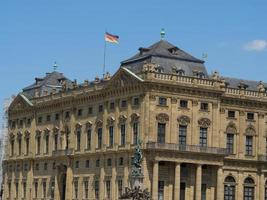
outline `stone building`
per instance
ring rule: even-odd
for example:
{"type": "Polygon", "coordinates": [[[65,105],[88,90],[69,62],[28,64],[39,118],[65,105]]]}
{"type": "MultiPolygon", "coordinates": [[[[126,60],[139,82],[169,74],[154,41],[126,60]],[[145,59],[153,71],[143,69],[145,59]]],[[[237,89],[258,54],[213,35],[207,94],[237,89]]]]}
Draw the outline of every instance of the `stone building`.
{"type": "Polygon", "coordinates": [[[267,96],[263,82],[249,81],[223,77],[216,72],[208,74],[203,62],[164,40],[162,40],[147,48],[139,48],[139,52],[131,58],[122,62],[120,67],[113,76],[107,74],[103,79],[97,78],[93,81],[85,81],[81,84],[70,80],[58,72],[47,73],[44,78],[36,78],[36,82],[19,93],[9,108],[9,136],[7,154],[3,164],[4,176],[4,199],[49,199],[66,200],[109,199],[116,200],[129,184],[133,151],[138,138],[142,139],[144,184],[150,191],[154,200],[234,200],[263,200],[267,199],[266,175],[267,169],[267,115],[267,96]]]}

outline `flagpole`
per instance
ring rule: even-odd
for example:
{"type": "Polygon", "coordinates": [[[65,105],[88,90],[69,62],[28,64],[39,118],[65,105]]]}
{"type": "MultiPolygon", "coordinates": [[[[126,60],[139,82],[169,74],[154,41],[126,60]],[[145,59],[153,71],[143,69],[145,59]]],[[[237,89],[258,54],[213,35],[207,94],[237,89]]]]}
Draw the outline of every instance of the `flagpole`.
{"type": "Polygon", "coordinates": [[[105,69],[106,65],[105,67],[106,63],[106,45],[107,47],[106,42],[107,44],[106,39],[104,39],[105,43],[104,41],[104,56],[103,60],[104,58],[103,65],[103,79],[105,75],[105,69]]]}

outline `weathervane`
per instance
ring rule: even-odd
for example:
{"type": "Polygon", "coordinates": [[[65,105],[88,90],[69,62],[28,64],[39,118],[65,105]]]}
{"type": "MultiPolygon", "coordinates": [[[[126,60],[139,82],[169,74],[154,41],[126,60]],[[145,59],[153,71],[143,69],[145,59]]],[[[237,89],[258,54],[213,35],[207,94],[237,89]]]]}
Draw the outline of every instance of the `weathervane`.
{"type": "Polygon", "coordinates": [[[165,30],[166,29],[162,28],[160,33],[161,39],[162,41],[165,37],[165,30]]]}
{"type": "Polygon", "coordinates": [[[53,67],[54,71],[56,71],[58,67],[57,63],[56,62],[55,60],[53,67]]]}

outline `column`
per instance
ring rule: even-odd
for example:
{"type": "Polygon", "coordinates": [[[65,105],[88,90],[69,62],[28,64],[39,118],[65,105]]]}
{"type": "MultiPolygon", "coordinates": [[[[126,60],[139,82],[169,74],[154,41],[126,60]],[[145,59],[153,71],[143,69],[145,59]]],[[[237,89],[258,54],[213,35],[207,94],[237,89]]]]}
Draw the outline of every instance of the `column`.
{"type": "Polygon", "coordinates": [[[264,175],[264,174],[265,173],[261,172],[260,176],[259,193],[260,199],[263,200],[265,199],[265,181],[263,180],[265,180],[264,175]]]}
{"type": "Polygon", "coordinates": [[[68,163],[66,175],[66,200],[71,200],[73,196],[72,197],[73,181],[73,174],[72,165],[72,161],[69,157],[68,163]]]}
{"type": "Polygon", "coordinates": [[[112,179],[111,188],[112,198],[113,200],[118,199],[117,194],[117,188],[116,179],[117,175],[116,166],[115,160],[116,158],[117,157],[113,156],[112,173],[112,179]]]}
{"type": "Polygon", "coordinates": [[[223,200],[223,171],[222,166],[219,166],[217,172],[217,181],[216,196],[217,198],[215,199],[219,200],[223,200]]]}
{"type": "Polygon", "coordinates": [[[123,183],[124,189],[127,187],[129,187],[128,181],[129,173],[128,166],[129,160],[128,162],[128,157],[124,157],[125,159],[124,168],[124,172],[123,183]]]}
{"type": "Polygon", "coordinates": [[[202,176],[202,165],[198,164],[196,168],[196,182],[195,186],[196,184],[195,188],[196,186],[195,191],[196,193],[195,194],[196,200],[201,200],[201,192],[202,176]]]}
{"type": "Polygon", "coordinates": [[[99,199],[102,200],[105,198],[105,181],[104,183],[105,179],[105,174],[104,163],[104,159],[100,161],[102,161],[100,172],[100,176],[99,187],[99,199]]]}
{"type": "Polygon", "coordinates": [[[175,177],[174,192],[174,198],[175,200],[179,200],[180,198],[180,170],[181,168],[180,163],[175,163],[175,175],[174,179],[175,177]]]}
{"type": "Polygon", "coordinates": [[[158,161],[155,161],[153,164],[153,176],[152,191],[152,200],[157,200],[158,198],[158,180],[159,166],[158,161]]]}

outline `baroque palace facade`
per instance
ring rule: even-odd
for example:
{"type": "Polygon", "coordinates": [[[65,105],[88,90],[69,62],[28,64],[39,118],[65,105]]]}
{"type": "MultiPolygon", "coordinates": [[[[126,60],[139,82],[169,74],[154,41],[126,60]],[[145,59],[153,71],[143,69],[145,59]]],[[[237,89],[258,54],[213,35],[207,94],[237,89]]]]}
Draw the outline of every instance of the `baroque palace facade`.
{"type": "Polygon", "coordinates": [[[147,48],[140,48],[136,55],[122,62],[117,72],[112,77],[107,73],[103,79],[96,78],[93,82],[85,81],[81,84],[71,81],[58,72],[47,73],[44,78],[36,78],[34,84],[25,88],[17,96],[9,107],[9,136],[3,168],[3,176],[4,199],[28,200],[39,199],[73,200],[80,199],[108,199],[117,200],[131,181],[131,166],[134,148],[139,137],[142,141],[144,185],[151,193],[153,200],[242,200],[267,200],[266,182],[267,164],[267,94],[263,82],[241,80],[220,76],[216,71],[209,76],[203,62],[164,40],[162,40],[147,48]]]}

